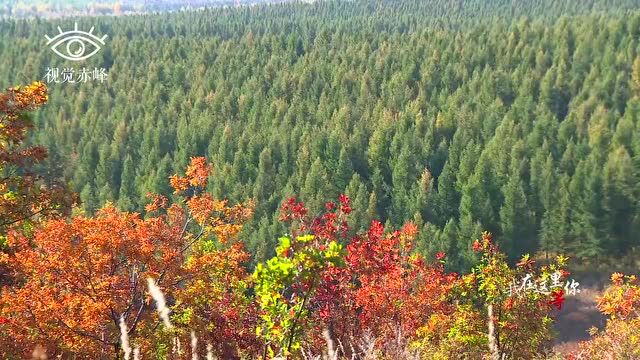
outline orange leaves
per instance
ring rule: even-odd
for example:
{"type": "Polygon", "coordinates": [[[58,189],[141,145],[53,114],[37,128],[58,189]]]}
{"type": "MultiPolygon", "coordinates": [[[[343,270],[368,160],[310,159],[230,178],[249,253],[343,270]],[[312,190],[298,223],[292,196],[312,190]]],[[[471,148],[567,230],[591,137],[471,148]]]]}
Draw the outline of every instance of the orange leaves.
{"type": "Polygon", "coordinates": [[[167,208],[168,204],[168,200],[165,196],[152,194],[147,194],[147,196],[151,198],[151,202],[145,206],[145,211],[149,212],[149,213],[157,211],[161,209],[163,209],[167,208]]]}
{"type": "MultiPolygon", "coordinates": [[[[153,277],[169,298],[187,307],[194,301],[203,301],[217,287],[219,296],[209,299],[193,310],[202,311],[197,316],[225,313],[237,306],[250,306],[244,297],[244,282],[248,276],[240,264],[249,259],[239,243],[233,243],[210,252],[202,242],[226,241],[235,237],[252,211],[243,205],[229,207],[226,201],[215,200],[210,195],[196,193],[171,205],[166,197],[154,196],[146,210],[158,212],[143,218],[139,214],[122,212],[108,204],[93,217],[78,216],[68,220],[51,220],[36,228],[30,237],[11,231],[8,241],[13,254],[5,259],[20,280],[19,285],[4,289],[0,294],[0,316],[8,320],[7,333],[28,352],[38,343],[46,344],[50,354],[90,356],[97,353],[112,355],[119,340],[119,319],[123,316],[128,329],[136,329],[130,335],[133,342],[144,345],[142,337],[151,335],[156,319],[146,291],[146,277],[153,277]],[[209,235],[216,235],[217,240],[205,238],[209,235]]],[[[209,167],[198,159],[194,159],[186,177],[192,186],[205,186],[209,167]]],[[[224,323],[229,324],[241,318],[229,317],[224,323]]],[[[199,321],[198,326],[205,328],[209,325],[199,321]]]]}
{"type": "Polygon", "coordinates": [[[5,93],[0,94],[0,112],[8,114],[10,116],[14,116],[21,112],[31,111],[36,109],[48,101],[47,88],[44,83],[37,81],[29,85],[22,87],[18,86],[13,88],[8,89],[5,93]]]}
{"type": "Polygon", "coordinates": [[[472,246],[473,251],[478,252],[482,251],[483,250],[483,246],[481,242],[480,241],[476,239],[473,243],[472,246]]]}
{"type": "MultiPolygon", "coordinates": [[[[41,221],[65,214],[75,201],[75,196],[67,192],[63,185],[57,183],[45,182],[42,178],[32,172],[32,167],[47,156],[46,149],[36,146],[27,147],[23,144],[28,131],[34,125],[23,113],[35,110],[47,102],[47,88],[43,83],[37,82],[22,88],[13,88],[0,93],[0,170],[3,174],[0,178],[0,286],[10,285],[22,280],[23,274],[14,266],[16,259],[31,260],[26,254],[16,254],[10,257],[12,245],[29,245],[29,240],[23,238],[15,231],[27,228],[41,221]]],[[[26,329],[25,324],[21,319],[14,319],[11,314],[31,309],[21,308],[19,303],[7,305],[0,299],[0,317],[5,325],[0,324],[0,356],[4,355],[4,348],[20,347],[23,339],[18,336],[31,333],[42,337],[42,329],[26,329]],[[17,335],[9,339],[5,335],[9,333],[9,329],[14,329],[17,335]]],[[[49,296],[44,287],[35,287],[35,290],[42,290],[43,298],[34,299],[29,306],[37,306],[49,296]]],[[[26,285],[25,289],[19,289],[18,293],[31,294],[33,290],[26,285]]],[[[47,281],[47,274],[36,273],[38,281],[47,281]]],[[[8,296],[13,295],[7,291],[0,289],[0,294],[8,296]]],[[[58,311],[56,307],[49,307],[48,311],[58,311]]],[[[43,323],[41,328],[47,328],[49,324],[43,323]]],[[[35,273],[32,269],[28,269],[28,273],[35,273]]],[[[67,260],[61,257],[62,262],[67,260]]],[[[18,294],[18,298],[24,298],[18,294]]]]}
{"type": "Polygon", "coordinates": [[[611,277],[613,285],[606,289],[602,296],[597,299],[597,303],[599,310],[605,314],[615,318],[627,319],[633,316],[637,318],[640,317],[640,291],[640,287],[635,276],[626,276],[620,273],[614,273],[611,277]]]}
{"type": "Polygon", "coordinates": [[[202,196],[193,197],[187,201],[187,204],[192,213],[194,217],[198,222],[202,224],[206,219],[211,217],[212,214],[221,213],[228,213],[226,215],[231,211],[226,207],[227,201],[222,199],[222,201],[214,199],[211,195],[207,194],[203,194],[202,196]]]}
{"type": "Polygon", "coordinates": [[[616,272],[611,275],[611,280],[613,284],[618,286],[623,284],[624,279],[624,275],[621,273],[616,272]]]}
{"type": "Polygon", "coordinates": [[[205,157],[195,157],[191,158],[191,162],[186,171],[186,176],[191,186],[206,187],[207,183],[207,179],[211,172],[211,167],[206,161],[205,157]]]}
{"type": "Polygon", "coordinates": [[[228,239],[233,238],[239,233],[242,228],[242,223],[249,219],[252,214],[253,204],[252,202],[232,207],[228,207],[226,200],[216,200],[209,194],[204,194],[192,197],[186,201],[187,206],[196,222],[204,227],[207,233],[216,235],[220,242],[225,243],[228,239]]]}
{"type": "Polygon", "coordinates": [[[52,215],[70,207],[76,198],[67,193],[63,186],[56,184],[52,186],[46,186],[41,178],[30,171],[32,166],[45,158],[48,154],[44,148],[35,146],[25,147],[23,143],[27,134],[27,130],[34,125],[24,116],[25,112],[35,110],[47,102],[47,88],[42,82],[36,82],[28,86],[12,88],[0,94],[0,171],[6,172],[5,176],[0,177],[0,235],[4,235],[10,228],[36,215],[52,215]]]}
{"type": "Polygon", "coordinates": [[[406,236],[411,239],[414,239],[418,231],[418,230],[417,226],[413,223],[409,222],[410,223],[405,224],[402,229],[401,232],[406,236]]]}
{"type": "MultiPolygon", "coordinates": [[[[3,292],[0,302],[8,307],[0,306],[0,313],[15,320],[19,327],[10,329],[12,336],[22,338],[21,330],[46,328],[45,333],[26,337],[21,340],[32,342],[45,341],[47,333],[54,333],[64,337],[64,341],[54,344],[60,350],[87,354],[93,351],[106,351],[106,345],[91,339],[117,339],[117,329],[112,321],[134,307],[143,305],[145,294],[144,275],[166,273],[165,280],[173,282],[181,275],[182,260],[178,250],[182,244],[178,228],[170,224],[143,220],[136,214],[122,213],[110,206],[101,210],[94,218],[76,217],[70,222],[60,220],[49,222],[35,233],[30,246],[19,248],[9,262],[25,281],[23,285],[3,292]]],[[[128,313],[130,322],[134,314],[128,313]]]]}
{"type": "Polygon", "coordinates": [[[17,106],[25,110],[32,109],[44,104],[48,101],[47,88],[43,82],[37,81],[29,85],[22,87],[17,87],[10,89],[13,94],[17,106]]]}
{"type": "Polygon", "coordinates": [[[181,177],[176,175],[170,177],[170,183],[176,194],[187,190],[189,186],[206,188],[207,184],[207,181],[212,169],[204,157],[192,157],[190,164],[187,168],[185,176],[181,177]]]}
{"type": "Polygon", "coordinates": [[[186,178],[177,176],[178,175],[174,175],[170,177],[170,184],[171,186],[174,190],[174,194],[176,194],[187,190],[189,185],[189,181],[186,178]]]}
{"type": "Polygon", "coordinates": [[[622,359],[635,359],[640,357],[640,287],[636,276],[632,275],[626,276],[620,273],[614,273],[611,277],[612,283],[597,300],[598,309],[603,313],[610,316],[605,329],[599,333],[596,329],[590,334],[594,337],[580,345],[580,351],[573,355],[575,359],[588,359],[601,358],[605,353],[609,358],[622,359]]]}

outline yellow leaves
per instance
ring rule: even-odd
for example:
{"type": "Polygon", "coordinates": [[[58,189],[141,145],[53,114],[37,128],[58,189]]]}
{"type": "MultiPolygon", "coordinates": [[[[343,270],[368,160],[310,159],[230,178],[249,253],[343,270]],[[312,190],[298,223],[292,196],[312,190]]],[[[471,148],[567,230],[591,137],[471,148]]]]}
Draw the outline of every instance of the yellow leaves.
{"type": "Polygon", "coordinates": [[[47,88],[45,84],[41,82],[37,81],[22,88],[18,86],[9,90],[13,92],[14,100],[18,105],[19,107],[23,108],[36,107],[46,103],[48,101],[47,88]]]}
{"type": "Polygon", "coordinates": [[[621,285],[624,280],[624,274],[618,272],[614,272],[611,276],[611,280],[614,285],[621,285]]]}
{"type": "Polygon", "coordinates": [[[8,202],[14,201],[16,199],[16,195],[15,192],[9,191],[7,192],[5,192],[2,196],[3,199],[8,202]]]}
{"type": "Polygon", "coordinates": [[[440,112],[439,112],[436,117],[435,126],[438,129],[440,129],[444,127],[445,126],[445,122],[444,115],[440,112]]]}
{"type": "Polygon", "coordinates": [[[634,94],[632,94],[636,97],[640,96],[640,57],[635,57],[637,58],[633,61],[631,76],[632,74],[632,87],[634,94]]]}
{"type": "Polygon", "coordinates": [[[242,230],[242,225],[252,214],[252,202],[229,207],[227,200],[216,200],[209,194],[203,194],[194,196],[187,200],[187,206],[195,220],[204,228],[205,235],[214,234],[221,243],[225,243],[234,238],[242,230]]]}
{"type": "Polygon", "coordinates": [[[612,273],[611,278],[613,285],[606,289],[602,296],[598,297],[597,302],[598,309],[603,313],[611,316],[612,319],[620,318],[624,320],[630,318],[638,318],[637,314],[637,310],[640,306],[640,288],[635,282],[635,276],[625,276],[621,273],[612,273]],[[626,283],[625,278],[628,280],[626,283]]]}
{"type": "Polygon", "coordinates": [[[561,267],[565,267],[569,258],[567,257],[562,255],[558,255],[556,258],[556,260],[557,266],[561,267]]]}

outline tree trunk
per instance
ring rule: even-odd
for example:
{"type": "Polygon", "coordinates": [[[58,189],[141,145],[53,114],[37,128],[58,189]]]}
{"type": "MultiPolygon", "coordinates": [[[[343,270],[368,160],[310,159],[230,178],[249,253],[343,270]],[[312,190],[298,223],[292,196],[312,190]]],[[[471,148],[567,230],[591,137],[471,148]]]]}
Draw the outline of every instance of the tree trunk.
{"type": "Polygon", "coordinates": [[[488,312],[488,341],[489,349],[491,356],[491,360],[500,360],[500,356],[497,337],[496,336],[495,325],[493,319],[493,304],[489,304],[487,308],[488,312]]]}

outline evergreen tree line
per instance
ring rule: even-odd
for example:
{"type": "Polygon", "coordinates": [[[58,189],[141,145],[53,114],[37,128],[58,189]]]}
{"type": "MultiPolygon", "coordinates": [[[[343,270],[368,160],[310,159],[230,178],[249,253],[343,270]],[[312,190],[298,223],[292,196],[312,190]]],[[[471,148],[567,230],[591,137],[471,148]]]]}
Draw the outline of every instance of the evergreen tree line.
{"type": "Polygon", "coordinates": [[[365,229],[373,218],[395,227],[412,220],[420,227],[419,249],[429,255],[446,250],[452,269],[465,269],[474,258],[470,243],[483,230],[489,230],[512,259],[525,252],[564,253],[595,261],[605,255],[621,256],[640,243],[640,4],[635,1],[466,0],[297,3],[140,16],[87,18],[52,21],[10,20],[0,22],[0,71],[3,87],[44,77],[46,67],[105,67],[110,75],[106,83],[50,84],[50,103],[35,117],[38,128],[32,141],[50,148],[50,158],[41,170],[51,178],[66,179],[80,195],[84,211],[91,213],[109,201],[124,210],[143,212],[148,192],[172,195],[167,177],[185,167],[192,156],[206,156],[215,168],[208,189],[217,196],[234,202],[254,198],[257,212],[243,232],[255,261],[263,261],[273,254],[277,237],[286,231],[277,220],[279,206],[285,198],[297,194],[314,212],[324,207],[322,201],[346,193],[354,201],[353,231],[365,229]],[[71,28],[76,20],[81,28],[95,27],[94,34],[109,34],[106,46],[92,58],[80,64],[63,61],[45,46],[44,35],[71,28]]]}

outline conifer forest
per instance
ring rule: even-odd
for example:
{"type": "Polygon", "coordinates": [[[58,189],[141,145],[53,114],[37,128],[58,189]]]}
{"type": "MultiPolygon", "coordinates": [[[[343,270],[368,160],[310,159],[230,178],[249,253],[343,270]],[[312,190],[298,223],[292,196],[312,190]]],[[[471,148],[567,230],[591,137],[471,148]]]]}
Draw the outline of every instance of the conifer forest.
{"type": "Polygon", "coordinates": [[[640,2],[633,0],[326,0],[265,3],[177,1],[165,4],[114,1],[103,14],[78,1],[69,17],[63,4],[33,0],[19,8],[30,17],[11,16],[12,2],[0,10],[0,84],[0,359],[494,359],[640,359],[640,100],[640,2]],[[570,339],[561,333],[587,308],[599,318],[570,339]],[[65,45],[57,38],[76,32],[65,45]]]}

